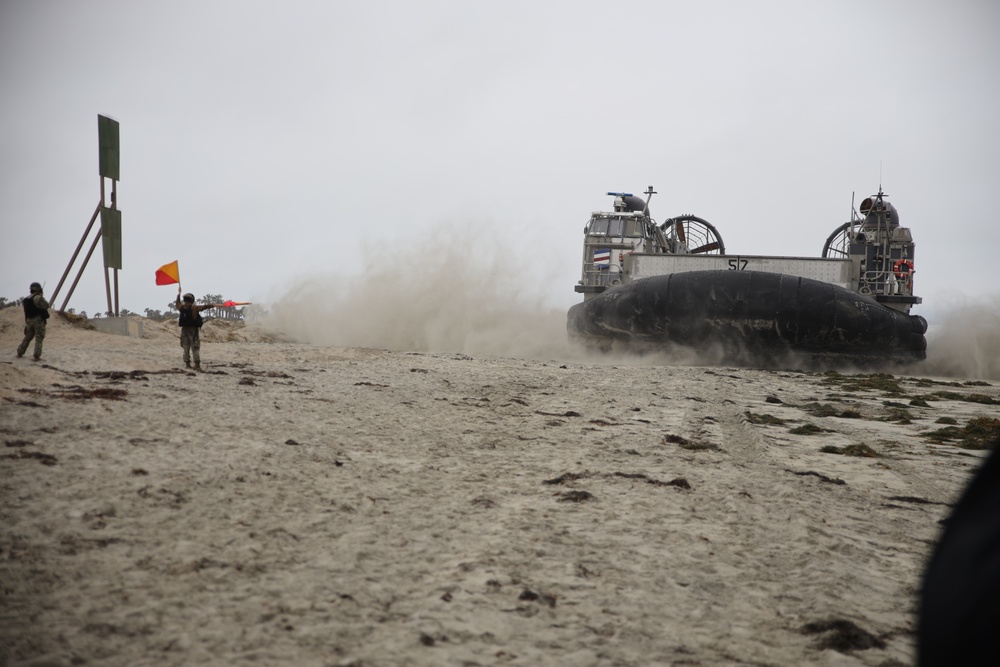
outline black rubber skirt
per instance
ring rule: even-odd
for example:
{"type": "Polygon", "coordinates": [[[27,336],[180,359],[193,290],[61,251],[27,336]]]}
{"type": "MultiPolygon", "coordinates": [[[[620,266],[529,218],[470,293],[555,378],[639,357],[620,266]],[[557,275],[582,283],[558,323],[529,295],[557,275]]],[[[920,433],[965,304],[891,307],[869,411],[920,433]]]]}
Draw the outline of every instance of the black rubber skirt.
{"type": "Polygon", "coordinates": [[[601,348],[619,347],[652,350],[681,346],[696,350],[711,350],[718,361],[767,363],[791,353],[877,364],[881,361],[910,362],[926,357],[926,320],[885,307],[871,298],[831,284],[802,277],[765,272],[720,270],[687,272],[646,278],[619,286],[569,309],[567,327],[571,337],[590,346],[601,348]]]}

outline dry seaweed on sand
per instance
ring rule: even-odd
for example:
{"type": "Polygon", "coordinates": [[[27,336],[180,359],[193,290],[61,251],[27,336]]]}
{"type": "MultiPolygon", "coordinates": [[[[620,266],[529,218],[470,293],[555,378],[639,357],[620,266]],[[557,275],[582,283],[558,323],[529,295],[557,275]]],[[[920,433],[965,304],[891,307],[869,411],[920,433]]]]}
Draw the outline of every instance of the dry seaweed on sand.
{"type": "Polygon", "coordinates": [[[782,425],[786,424],[788,420],[765,413],[755,413],[748,410],[744,414],[751,424],[776,425],[782,425]]]}
{"type": "Polygon", "coordinates": [[[822,635],[817,642],[817,647],[823,649],[831,649],[843,653],[858,650],[865,650],[873,648],[883,649],[886,645],[884,641],[875,635],[861,628],[853,622],[845,619],[830,619],[804,624],[800,631],[804,634],[817,634],[822,635]]]}
{"type": "Polygon", "coordinates": [[[579,479],[586,478],[593,476],[593,472],[585,471],[581,473],[575,473],[567,472],[555,478],[543,480],[543,484],[553,485],[558,484],[562,484],[575,481],[579,479]]]}
{"type": "Polygon", "coordinates": [[[844,391],[850,392],[867,391],[879,391],[891,395],[900,396],[905,393],[900,384],[900,380],[890,374],[882,373],[851,375],[842,375],[834,370],[823,374],[822,384],[840,387],[844,391]]]}
{"type": "Polygon", "coordinates": [[[124,400],[128,394],[127,390],[108,387],[101,387],[92,389],[88,389],[77,386],[72,386],[48,393],[52,396],[66,399],[83,400],[87,400],[96,398],[108,400],[124,400]]]}
{"type": "Polygon", "coordinates": [[[838,485],[846,485],[845,481],[839,478],[832,478],[824,474],[814,471],[797,471],[786,469],[786,471],[797,476],[815,476],[823,482],[838,485]]]}
{"type": "Polygon", "coordinates": [[[886,499],[888,500],[923,505],[935,505],[950,506],[949,503],[937,501],[932,501],[925,498],[912,496],[891,496],[886,499]]]}
{"type": "Polygon", "coordinates": [[[798,407],[816,417],[837,417],[851,419],[858,419],[863,417],[862,413],[856,408],[852,407],[841,409],[825,403],[811,402],[798,407]]]}
{"type": "Polygon", "coordinates": [[[932,442],[942,444],[952,444],[960,448],[978,450],[991,449],[1000,437],[1000,419],[981,416],[972,419],[963,427],[949,426],[926,433],[923,436],[932,442]]]}
{"type": "Polygon", "coordinates": [[[654,486],[674,486],[682,489],[689,490],[692,488],[687,479],[680,477],[674,479],[669,482],[665,482],[650,477],[643,473],[627,473],[617,472],[612,474],[614,476],[631,479],[638,479],[654,486]]]}
{"type": "Polygon", "coordinates": [[[789,433],[797,435],[817,435],[823,433],[832,432],[828,430],[811,423],[805,423],[805,424],[789,429],[789,433]]]}
{"type": "Polygon", "coordinates": [[[829,453],[847,456],[870,458],[875,458],[880,457],[878,453],[868,445],[861,443],[840,447],[829,445],[823,447],[819,450],[824,453],[829,453]]]}
{"type": "Polygon", "coordinates": [[[58,461],[57,457],[42,452],[23,450],[17,450],[10,454],[0,455],[0,458],[7,459],[35,459],[40,461],[43,465],[52,466],[56,465],[58,461]]]}
{"type": "Polygon", "coordinates": [[[912,415],[908,408],[904,407],[897,407],[893,406],[882,416],[877,418],[876,421],[885,422],[892,422],[900,424],[908,424],[912,423],[912,415]]]}
{"type": "Polygon", "coordinates": [[[936,391],[923,398],[933,400],[949,400],[983,404],[986,405],[1000,405],[1000,401],[990,396],[977,393],[965,394],[949,391],[936,391]]]}
{"type": "Polygon", "coordinates": [[[596,500],[595,496],[588,492],[583,490],[574,490],[572,491],[558,492],[556,495],[559,502],[582,502],[596,500]]]}
{"type": "Polygon", "coordinates": [[[687,442],[678,444],[683,449],[690,451],[722,451],[719,446],[712,443],[698,442],[687,442]]]}
{"type": "Polygon", "coordinates": [[[811,402],[798,407],[816,417],[827,417],[834,416],[837,412],[835,408],[828,404],[823,404],[816,402],[811,402]]]}

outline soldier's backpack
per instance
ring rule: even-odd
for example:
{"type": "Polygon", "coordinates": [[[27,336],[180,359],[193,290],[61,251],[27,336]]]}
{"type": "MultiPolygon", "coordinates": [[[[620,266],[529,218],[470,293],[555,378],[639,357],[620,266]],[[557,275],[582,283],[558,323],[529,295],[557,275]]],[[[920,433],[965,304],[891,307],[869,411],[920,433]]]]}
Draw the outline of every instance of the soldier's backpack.
{"type": "Polygon", "coordinates": [[[182,307],[179,312],[178,326],[185,327],[195,326],[200,328],[203,324],[203,320],[200,313],[194,313],[192,308],[184,308],[182,307]]]}
{"type": "Polygon", "coordinates": [[[38,308],[35,304],[33,299],[34,295],[32,294],[22,300],[22,303],[26,319],[37,318],[41,318],[43,321],[49,319],[49,313],[47,309],[38,308]]]}

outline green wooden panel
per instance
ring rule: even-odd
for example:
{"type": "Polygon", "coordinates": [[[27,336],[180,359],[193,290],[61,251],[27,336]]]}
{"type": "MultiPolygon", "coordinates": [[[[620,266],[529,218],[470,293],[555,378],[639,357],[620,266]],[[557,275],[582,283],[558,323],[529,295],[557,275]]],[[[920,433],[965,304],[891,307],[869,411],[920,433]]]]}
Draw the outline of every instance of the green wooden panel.
{"type": "Polygon", "coordinates": [[[122,238],[121,215],[120,210],[101,207],[101,224],[104,260],[105,267],[118,269],[122,269],[122,238]]]}
{"type": "Polygon", "coordinates": [[[99,170],[101,176],[118,181],[120,168],[119,155],[119,122],[99,114],[98,118],[99,140],[99,170]]]}

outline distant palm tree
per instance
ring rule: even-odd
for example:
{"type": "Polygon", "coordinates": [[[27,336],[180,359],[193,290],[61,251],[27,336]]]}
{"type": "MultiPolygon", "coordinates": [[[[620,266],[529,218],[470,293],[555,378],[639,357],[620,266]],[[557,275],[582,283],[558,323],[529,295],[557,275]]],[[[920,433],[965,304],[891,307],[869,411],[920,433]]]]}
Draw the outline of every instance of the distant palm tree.
{"type": "MultiPolygon", "coordinates": [[[[204,305],[223,302],[223,297],[219,294],[213,294],[209,293],[200,298],[198,302],[204,305]]],[[[205,312],[213,317],[219,317],[218,309],[213,308],[205,312]]]]}

